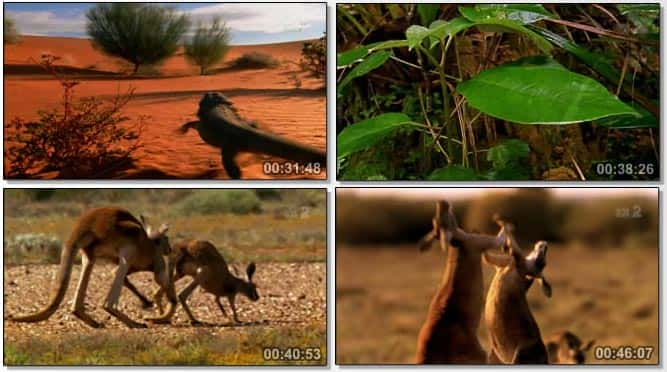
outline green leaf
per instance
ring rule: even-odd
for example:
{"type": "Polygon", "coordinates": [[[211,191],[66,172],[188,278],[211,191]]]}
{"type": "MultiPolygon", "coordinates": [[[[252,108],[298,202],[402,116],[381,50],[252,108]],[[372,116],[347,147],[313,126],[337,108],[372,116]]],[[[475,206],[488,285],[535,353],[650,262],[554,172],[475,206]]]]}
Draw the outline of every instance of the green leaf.
{"type": "Polygon", "coordinates": [[[543,52],[548,54],[552,48],[551,44],[541,36],[527,28],[525,24],[541,19],[554,17],[549,13],[539,5],[535,8],[534,4],[524,4],[525,9],[523,11],[516,6],[514,8],[509,4],[504,6],[500,5],[477,5],[473,7],[460,6],[458,12],[480,29],[484,31],[503,32],[514,32],[523,34],[533,41],[543,52]],[[539,13],[540,7],[544,14],[539,13]],[[530,8],[531,11],[525,10],[530,8]]]}
{"type": "Polygon", "coordinates": [[[406,38],[408,42],[408,46],[410,50],[421,44],[424,38],[428,36],[430,32],[428,28],[418,25],[411,25],[406,31],[406,38]]]}
{"type": "Polygon", "coordinates": [[[510,164],[528,156],[530,152],[530,149],[528,144],[518,139],[509,139],[511,140],[506,140],[488,150],[487,156],[487,160],[494,164],[494,168],[499,169],[505,168],[510,164]]]}
{"type": "Polygon", "coordinates": [[[619,115],[600,119],[596,121],[597,124],[603,126],[616,129],[641,128],[657,128],[659,125],[659,121],[653,114],[641,107],[636,107],[635,110],[638,111],[641,117],[637,117],[633,115],[619,115]]]}
{"type": "Polygon", "coordinates": [[[458,165],[448,166],[449,167],[440,168],[435,170],[428,176],[428,180],[436,181],[440,180],[445,181],[461,181],[474,180],[478,179],[478,178],[475,172],[472,168],[466,168],[458,165]]]}
{"type": "Polygon", "coordinates": [[[400,113],[386,113],[375,117],[355,123],[345,128],[337,137],[337,144],[338,158],[346,156],[350,154],[367,148],[375,144],[392,132],[396,128],[413,122],[410,119],[407,115],[400,113]]]}
{"type": "Polygon", "coordinates": [[[636,12],[641,12],[660,13],[660,3],[655,3],[653,4],[617,4],[616,6],[620,13],[620,14],[625,15],[629,13],[636,12]]]}
{"type": "Polygon", "coordinates": [[[343,88],[351,81],[356,78],[360,77],[381,66],[390,58],[392,52],[386,51],[379,51],[371,54],[365,59],[360,63],[353,68],[340,82],[337,87],[337,94],[340,95],[343,88]]]}
{"type": "Polygon", "coordinates": [[[423,3],[421,4],[417,4],[417,11],[420,17],[421,23],[422,25],[426,25],[431,23],[436,17],[440,8],[440,4],[429,4],[423,3]]]}
{"type": "Polygon", "coordinates": [[[548,11],[540,4],[478,4],[473,7],[459,7],[459,12],[468,19],[475,22],[491,19],[508,20],[516,22],[522,25],[533,23],[548,18],[556,18],[553,14],[548,11]]]}
{"type": "Polygon", "coordinates": [[[616,115],[633,115],[639,118],[640,114],[613,95],[602,85],[593,79],[570,71],[564,68],[555,68],[553,62],[546,59],[539,65],[533,58],[530,65],[521,65],[521,61],[511,63],[487,70],[458,85],[456,91],[465,96],[471,106],[489,115],[512,122],[522,124],[569,124],[593,120],[616,115]]]}
{"type": "Polygon", "coordinates": [[[534,26],[529,26],[529,28],[555,45],[562,48],[576,57],[595,71],[604,77],[610,82],[617,84],[621,77],[619,72],[614,68],[612,63],[604,57],[598,54],[594,53],[559,35],[548,30],[534,26]]]}
{"type": "Polygon", "coordinates": [[[379,50],[403,47],[409,46],[407,40],[389,40],[360,46],[354,49],[343,52],[337,54],[337,68],[346,67],[356,62],[360,62],[369,54],[379,50]]]}

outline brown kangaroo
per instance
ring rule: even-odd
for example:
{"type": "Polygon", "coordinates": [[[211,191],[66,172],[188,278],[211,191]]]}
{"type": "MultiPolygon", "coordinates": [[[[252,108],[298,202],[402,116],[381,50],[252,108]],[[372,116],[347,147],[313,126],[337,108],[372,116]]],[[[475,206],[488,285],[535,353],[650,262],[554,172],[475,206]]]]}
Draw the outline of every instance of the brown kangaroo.
{"type": "Polygon", "coordinates": [[[543,240],[536,243],[532,252],[526,256],[521,250],[513,236],[513,225],[496,220],[504,228],[508,235],[505,247],[509,252],[509,256],[485,257],[488,262],[497,267],[495,275],[488,290],[485,309],[485,319],[489,335],[490,348],[488,358],[489,364],[548,364],[547,350],[542,340],[539,327],[532,314],[525,295],[535,279],[541,283],[543,292],[547,297],[551,297],[551,286],[544,277],[542,272],[546,264],[547,243],[543,240]]]}
{"type": "Polygon", "coordinates": [[[416,364],[442,364],[446,363],[467,364],[484,364],[486,355],[479,342],[477,335],[483,307],[483,281],[481,263],[481,256],[489,254],[488,250],[500,248],[506,239],[503,227],[496,236],[468,233],[459,228],[451,206],[445,201],[438,201],[436,205],[436,214],[433,220],[433,229],[419,243],[420,249],[424,250],[436,239],[440,240],[441,249],[445,251],[448,246],[446,265],[440,285],[430,305],[426,320],[419,333],[417,344],[416,364]]]}
{"type": "Polygon", "coordinates": [[[573,333],[569,331],[563,331],[552,334],[545,340],[550,364],[585,364],[586,354],[594,344],[595,340],[589,340],[585,345],[582,340],[573,333]]]}
{"type": "Polygon", "coordinates": [[[143,328],[147,325],[132,320],[116,307],[124,284],[135,293],[136,289],[127,279],[127,275],[140,271],[152,271],[156,281],[169,296],[170,304],[169,309],[159,317],[146,319],[151,322],[164,323],[169,321],[175,310],[176,298],[167,263],[164,258],[170,251],[169,241],[166,235],[167,226],[163,224],[157,232],[145,226],[127,211],[116,207],[102,207],[89,210],[79,218],[69,238],[62,247],[60,267],[56,280],[57,286],[52,293],[48,305],[36,314],[13,317],[12,321],[23,322],[36,322],[46,320],[54,313],[66,294],[74,259],[78,250],[82,255],[82,269],[72,309],[73,314],[91,327],[98,328],[103,326],[85,312],[85,295],[95,261],[99,258],[117,261],[118,265],[113,283],[104,304],[105,310],[128,326],[134,328],[143,328]]]}
{"type": "MultiPolygon", "coordinates": [[[[223,315],[227,318],[227,314],[220,300],[223,296],[227,298],[233,313],[233,318],[236,323],[240,323],[237,314],[235,304],[235,295],[242,294],[253,302],[259,299],[256,286],[252,280],[256,267],[254,261],[248,265],[246,270],[248,281],[235,277],[229,270],[226,261],[213,244],[206,241],[196,240],[180,241],[173,246],[173,252],[170,258],[170,264],[174,269],[174,282],[187,275],[192,277],[193,281],[189,284],[179,293],[178,298],[190,320],[192,324],[201,324],[194,317],[187,303],[187,299],[197,286],[201,286],[205,291],[214,295],[217,303],[223,315]]],[[[161,302],[164,292],[161,287],[155,295],[155,302],[161,310],[161,302]]]]}

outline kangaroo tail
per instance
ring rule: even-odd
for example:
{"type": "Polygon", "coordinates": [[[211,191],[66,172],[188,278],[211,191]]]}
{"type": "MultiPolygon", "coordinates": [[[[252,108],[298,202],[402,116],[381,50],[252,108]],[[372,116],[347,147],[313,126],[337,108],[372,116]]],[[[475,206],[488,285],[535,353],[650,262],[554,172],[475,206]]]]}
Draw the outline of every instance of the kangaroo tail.
{"type": "Polygon", "coordinates": [[[48,305],[37,313],[23,316],[12,317],[11,320],[18,322],[38,322],[48,319],[56,310],[62,301],[66,293],[68,286],[71,274],[73,262],[76,255],[75,245],[68,242],[63,247],[61,254],[60,267],[56,277],[57,288],[52,294],[48,305]]]}

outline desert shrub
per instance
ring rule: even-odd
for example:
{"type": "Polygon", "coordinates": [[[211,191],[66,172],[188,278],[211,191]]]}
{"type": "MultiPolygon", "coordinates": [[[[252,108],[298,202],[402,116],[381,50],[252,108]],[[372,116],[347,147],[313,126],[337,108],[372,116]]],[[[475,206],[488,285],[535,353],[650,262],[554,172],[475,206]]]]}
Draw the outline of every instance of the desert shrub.
{"type": "Polygon", "coordinates": [[[13,19],[9,18],[5,15],[3,19],[3,43],[7,43],[10,44],[18,42],[19,38],[19,34],[16,28],[15,23],[13,19]]]}
{"type": "Polygon", "coordinates": [[[59,81],[64,91],[60,110],[38,111],[39,119],[31,122],[17,116],[7,124],[6,143],[14,144],[9,147],[5,146],[5,158],[10,166],[5,166],[5,175],[12,178],[28,178],[44,172],[58,171],[58,178],[91,178],[102,177],[130,160],[133,152],[140,147],[139,138],[145,116],[130,125],[124,123],[130,119],[121,113],[121,109],[131,100],[133,90],[117,95],[113,100],[106,102],[93,97],[84,98],[74,103],[74,88],[79,82],[62,77],[56,72],[54,64],[59,58],[54,56],[44,55],[40,64],[59,81]]]}
{"type": "Polygon", "coordinates": [[[323,78],[326,77],[327,65],[327,52],[326,35],[317,40],[305,42],[302,47],[302,57],[300,63],[303,69],[310,72],[315,76],[319,78],[323,78]]]}
{"type": "Polygon", "coordinates": [[[199,190],[184,198],[176,204],[174,209],[177,214],[191,215],[196,214],[220,214],[224,213],[243,214],[257,213],[261,212],[261,201],[257,195],[251,190],[235,189],[227,189],[225,190],[199,190]]]}
{"type": "Polygon", "coordinates": [[[199,25],[191,41],[185,43],[185,55],[188,60],[200,67],[200,74],[204,75],[207,69],[222,60],[229,50],[230,28],[219,18],[215,18],[211,26],[207,28],[202,24],[199,25]]]}
{"type": "Polygon", "coordinates": [[[237,69],[255,69],[274,68],[278,66],[279,62],[275,58],[270,55],[265,53],[255,52],[249,52],[251,53],[246,53],[236,59],[231,63],[231,67],[237,69]]]}
{"type": "Polygon", "coordinates": [[[36,263],[47,263],[56,264],[60,262],[60,255],[62,243],[57,237],[43,234],[32,234],[20,234],[4,241],[4,255],[5,263],[13,264],[36,263]]]}
{"type": "Polygon", "coordinates": [[[476,230],[483,233],[496,234],[499,228],[493,221],[492,217],[496,213],[508,221],[516,225],[516,237],[522,245],[531,244],[538,240],[545,240],[552,241],[559,238],[557,231],[561,224],[562,218],[561,214],[548,190],[533,188],[522,188],[509,193],[489,193],[473,200],[463,220],[463,225],[467,231],[476,230]]]}
{"type": "Polygon", "coordinates": [[[136,74],[140,66],[159,63],[176,52],[180,40],[189,27],[189,18],[185,15],[179,15],[175,9],[151,4],[127,3],[101,3],[90,9],[87,13],[87,33],[92,39],[94,47],[109,55],[122,58],[132,63],[136,74]]]}

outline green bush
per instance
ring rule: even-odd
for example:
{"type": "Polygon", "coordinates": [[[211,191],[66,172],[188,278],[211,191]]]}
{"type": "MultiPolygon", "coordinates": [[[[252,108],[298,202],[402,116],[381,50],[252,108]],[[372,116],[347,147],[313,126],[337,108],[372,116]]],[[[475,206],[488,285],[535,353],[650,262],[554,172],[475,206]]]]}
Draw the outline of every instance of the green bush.
{"type": "Polygon", "coordinates": [[[129,3],[101,3],[90,9],[87,13],[87,33],[92,38],[94,47],[109,55],[122,58],[134,64],[134,74],[143,65],[151,65],[161,62],[175,53],[179,42],[191,23],[186,15],[179,15],[175,9],[151,4],[129,3]]]}
{"type": "Polygon", "coordinates": [[[202,24],[199,25],[194,36],[189,42],[185,44],[185,55],[188,60],[200,67],[200,74],[204,75],[207,69],[214,65],[222,60],[229,50],[230,28],[219,18],[215,18],[211,26],[207,28],[202,24]]]}
{"type": "Polygon", "coordinates": [[[5,16],[3,19],[3,43],[12,44],[18,42],[19,38],[19,34],[16,28],[14,20],[5,16]]]}
{"type": "Polygon", "coordinates": [[[234,189],[228,189],[226,190],[199,190],[188,196],[176,204],[175,209],[176,213],[187,215],[200,214],[204,215],[209,214],[218,214],[222,213],[243,214],[258,213],[262,211],[261,201],[257,195],[252,190],[234,189]]]}
{"type": "Polygon", "coordinates": [[[315,77],[322,78],[326,78],[327,58],[327,50],[326,35],[314,41],[303,42],[302,51],[302,58],[300,62],[302,68],[307,71],[311,72],[315,77]]]}
{"type": "Polygon", "coordinates": [[[43,234],[34,234],[20,234],[4,241],[4,257],[5,263],[12,264],[39,263],[47,263],[56,264],[60,262],[60,255],[62,243],[57,237],[43,234]]]}
{"type": "Polygon", "coordinates": [[[231,67],[237,69],[257,69],[274,68],[278,66],[279,62],[274,58],[268,54],[257,52],[253,52],[249,53],[245,53],[240,57],[236,59],[231,63],[231,67]]]}

